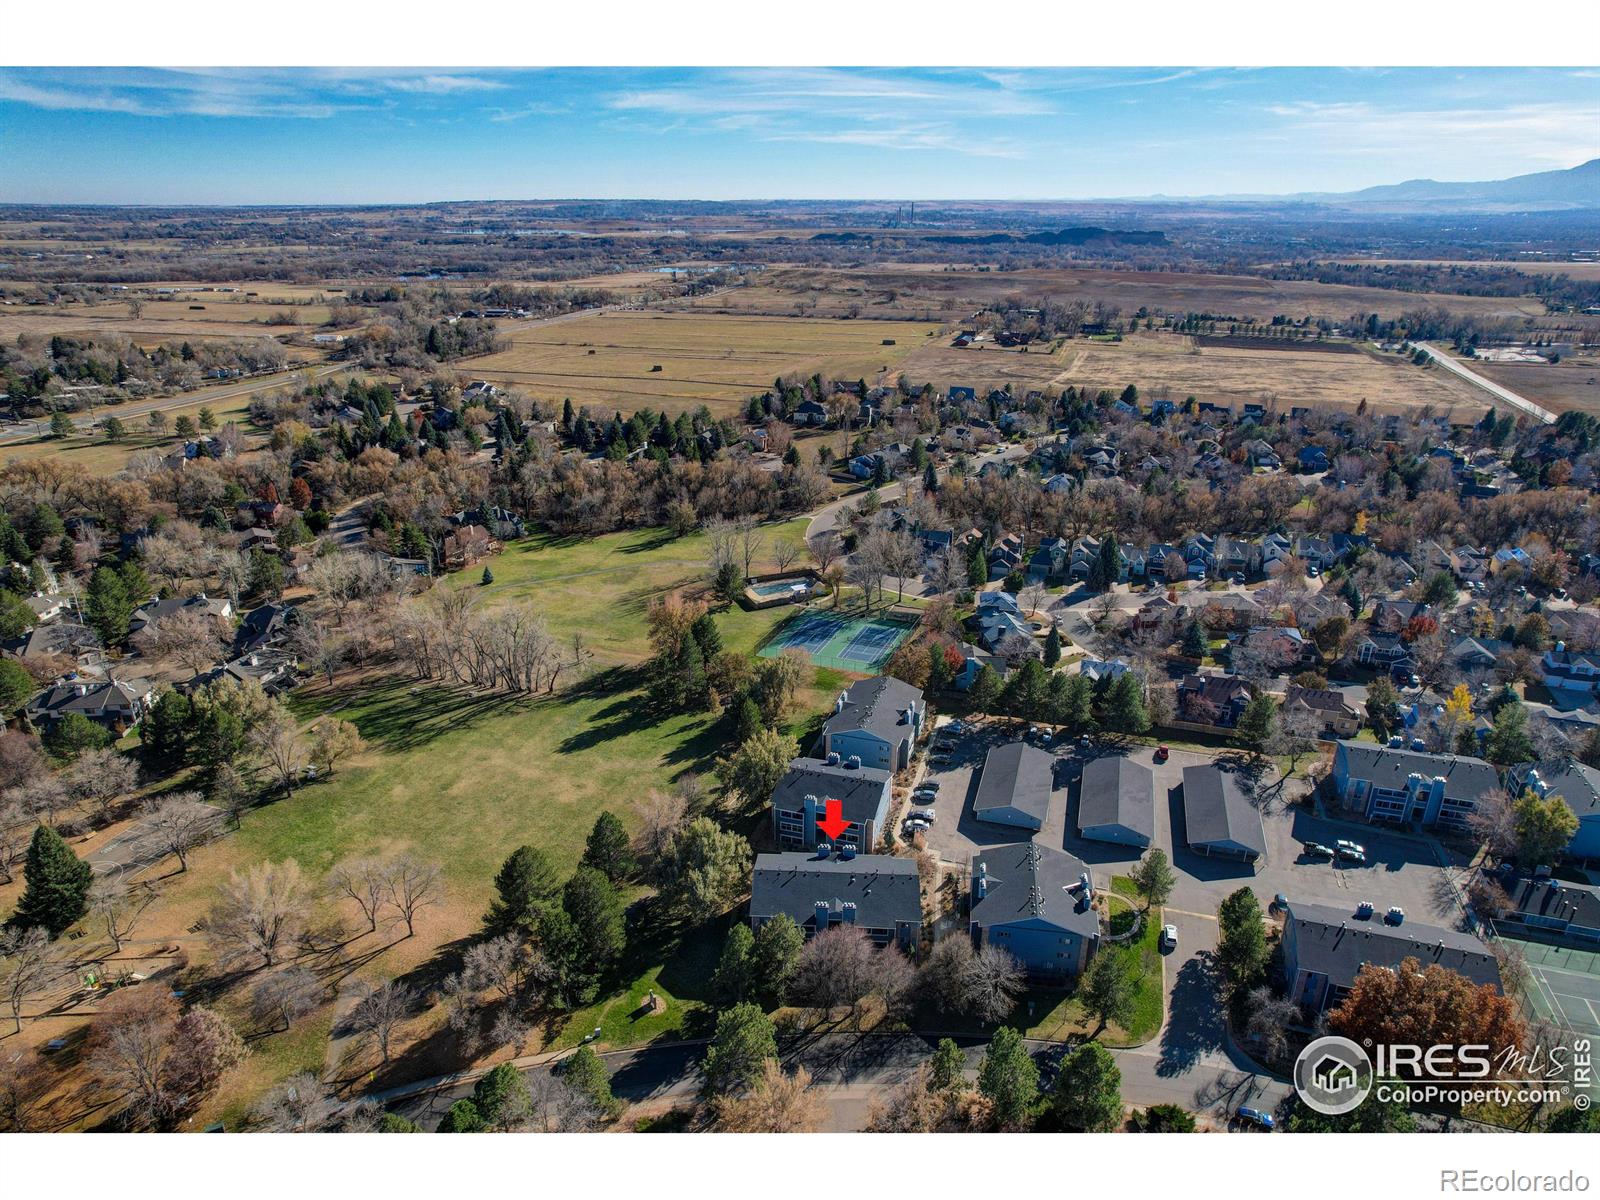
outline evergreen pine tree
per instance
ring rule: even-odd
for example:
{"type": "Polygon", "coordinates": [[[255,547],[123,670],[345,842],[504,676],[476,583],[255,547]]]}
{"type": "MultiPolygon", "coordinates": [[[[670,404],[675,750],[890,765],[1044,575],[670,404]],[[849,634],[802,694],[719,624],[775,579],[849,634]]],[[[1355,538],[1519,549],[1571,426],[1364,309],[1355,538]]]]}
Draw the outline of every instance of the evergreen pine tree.
{"type": "Polygon", "coordinates": [[[53,829],[41,824],[34,832],[24,865],[25,890],[8,924],[19,929],[43,927],[53,939],[84,916],[92,875],[90,866],[80,860],[53,829]]]}
{"type": "Polygon", "coordinates": [[[1060,661],[1062,652],[1061,639],[1058,627],[1052,624],[1045,641],[1043,651],[1043,665],[1047,668],[1054,669],[1060,661]]]}

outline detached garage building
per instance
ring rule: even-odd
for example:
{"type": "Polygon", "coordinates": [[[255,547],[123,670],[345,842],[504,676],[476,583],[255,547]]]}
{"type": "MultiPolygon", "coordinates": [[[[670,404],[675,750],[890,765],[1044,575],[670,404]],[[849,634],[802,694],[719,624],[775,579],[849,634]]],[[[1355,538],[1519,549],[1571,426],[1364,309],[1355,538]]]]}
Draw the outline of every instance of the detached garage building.
{"type": "Polygon", "coordinates": [[[1151,769],[1123,757],[1096,758],[1084,768],[1081,777],[1078,826],[1080,835],[1086,839],[1140,848],[1149,847],[1154,835],[1154,778],[1151,769]]]}
{"type": "Polygon", "coordinates": [[[986,756],[974,802],[974,815],[978,820],[1037,832],[1045,822],[1053,780],[1054,757],[1039,749],[1020,741],[991,748],[986,756]]]}
{"type": "Polygon", "coordinates": [[[1196,852],[1208,856],[1234,859],[1253,865],[1265,854],[1265,837],[1260,813],[1244,794],[1235,775],[1212,766],[1185,767],[1183,774],[1183,807],[1187,845],[1196,852]]]}

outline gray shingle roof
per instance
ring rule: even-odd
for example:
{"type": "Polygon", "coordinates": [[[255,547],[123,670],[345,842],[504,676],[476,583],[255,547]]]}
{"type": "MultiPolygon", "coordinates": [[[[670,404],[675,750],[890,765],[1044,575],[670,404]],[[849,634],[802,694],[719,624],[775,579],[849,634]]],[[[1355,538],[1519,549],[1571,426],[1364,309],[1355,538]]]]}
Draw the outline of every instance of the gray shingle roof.
{"type": "Polygon", "coordinates": [[[1040,918],[1055,926],[1090,937],[1099,934],[1098,914],[1081,902],[1076,886],[1089,867],[1073,855],[1031,842],[1018,842],[987,847],[973,857],[971,864],[972,895],[970,920],[984,928],[1040,918]],[[981,872],[984,876],[984,895],[980,900],[976,883],[981,872]]]}
{"type": "Polygon", "coordinates": [[[1507,890],[1517,910],[1524,914],[1536,915],[1569,922],[1584,928],[1600,928],[1600,890],[1562,881],[1559,887],[1551,888],[1548,880],[1523,877],[1516,880],[1507,890]]]}
{"type": "Polygon", "coordinates": [[[1261,854],[1265,852],[1265,840],[1260,813],[1243,793],[1235,775],[1213,766],[1190,766],[1183,770],[1183,804],[1187,841],[1191,846],[1230,842],[1239,844],[1261,854]]]}
{"type": "Polygon", "coordinates": [[[1380,914],[1366,920],[1355,918],[1353,910],[1292,901],[1287,921],[1294,926],[1298,967],[1324,975],[1336,986],[1351,987],[1364,963],[1393,968],[1409,957],[1418,959],[1424,967],[1434,964],[1453,970],[1477,984],[1489,983],[1501,988],[1500,970],[1494,956],[1476,937],[1457,931],[1407,921],[1399,926],[1385,924],[1380,914]]]}
{"type": "Polygon", "coordinates": [[[821,800],[838,799],[841,803],[841,814],[845,820],[858,823],[879,819],[879,807],[891,774],[885,770],[866,768],[849,769],[842,766],[830,766],[823,760],[812,758],[798,758],[792,761],[773,794],[773,806],[788,810],[803,809],[804,796],[811,795],[821,800]]]}
{"type": "Polygon", "coordinates": [[[846,692],[844,708],[829,718],[824,729],[829,736],[859,730],[867,731],[892,744],[913,735],[913,728],[901,720],[905,709],[920,702],[922,698],[921,690],[891,676],[879,676],[854,683],[846,692]]]}
{"type": "Polygon", "coordinates": [[[1525,782],[1529,766],[1537,771],[1538,777],[1546,786],[1547,794],[1559,794],[1579,820],[1600,814],[1600,770],[1571,760],[1551,760],[1530,764],[1521,764],[1514,770],[1517,777],[1525,782]]]}
{"type": "Polygon", "coordinates": [[[764,918],[786,912],[801,928],[814,921],[816,905],[821,901],[835,908],[846,902],[856,903],[856,925],[870,928],[893,928],[900,923],[921,925],[920,886],[916,860],[884,855],[859,855],[850,860],[837,855],[823,860],[812,853],[786,852],[757,855],[753,871],[751,909],[752,918],[764,918]]]}
{"type": "Polygon", "coordinates": [[[1101,757],[1090,762],[1082,772],[1078,825],[1081,829],[1110,824],[1123,825],[1149,838],[1154,837],[1154,790],[1152,769],[1122,757],[1101,757]]]}
{"type": "Polygon", "coordinates": [[[1042,823],[1046,815],[1053,778],[1053,757],[1041,750],[1021,742],[1013,742],[992,748],[986,756],[974,802],[974,815],[981,819],[986,811],[1012,806],[1036,818],[1042,823]]]}
{"type": "Polygon", "coordinates": [[[1387,790],[1404,791],[1410,774],[1418,774],[1427,779],[1442,777],[1446,780],[1445,794],[1452,798],[1477,798],[1498,786],[1499,780],[1494,767],[1480,759],[1468,756],[1436,754],[1387,747],[1351,740],[1341,740],[1338,744],[1343,754],[1350,774],[1387,790]]]}

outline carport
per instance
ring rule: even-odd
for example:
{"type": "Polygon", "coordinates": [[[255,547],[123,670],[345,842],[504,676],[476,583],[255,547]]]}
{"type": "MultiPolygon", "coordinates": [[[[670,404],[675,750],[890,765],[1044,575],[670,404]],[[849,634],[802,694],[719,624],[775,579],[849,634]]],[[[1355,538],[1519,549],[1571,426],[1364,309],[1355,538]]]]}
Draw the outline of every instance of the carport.
{"type": "Polygon", "coordinates": [[[1011,742],[991,749],[986,756],[973,806],[973,814],[979,821],[1025,829],[1036,833],[1044,826],[1053,782],[1054,758],[1041,750],[1022,742],[1011,742]]]}
{"type": "Polygon", "coordinates": [[[1227,858],[1255,865],[1265,853],[1265,836],[1260,813],[1243,793],[1234,774],[1212,766],[1192,766],[1183,771],[1183,809],[1187,843],[1190,849],[1202,855],[1227,858]]]}

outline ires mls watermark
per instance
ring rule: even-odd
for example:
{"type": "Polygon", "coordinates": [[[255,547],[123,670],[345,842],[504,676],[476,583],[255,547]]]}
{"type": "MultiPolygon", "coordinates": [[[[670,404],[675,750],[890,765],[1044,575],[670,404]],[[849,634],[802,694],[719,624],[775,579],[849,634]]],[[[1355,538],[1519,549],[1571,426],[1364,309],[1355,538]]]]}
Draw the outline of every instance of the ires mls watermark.
{"type": "Polygon", "coordinates": [[[1498,1051],[1486,1045],[1440,1045],[1380,1044],[1369,1048],[1346,1037],[1331,1035],[1314,1040],[1302,1050],[1294,1065],[1293,1080],[1298,1096],[1309,1108],[1326,1115],[1341,1115],[1353,1111],[1376,1090],[1378,1100],[1414,1106],[1569,1102],[1581,1111],[1590,1107],[1593,1078],[1592,1043],[1587,1037],[1575,1037],[1570,1044],[1525,1051],[1513,1047],[1498,1051]]]}

